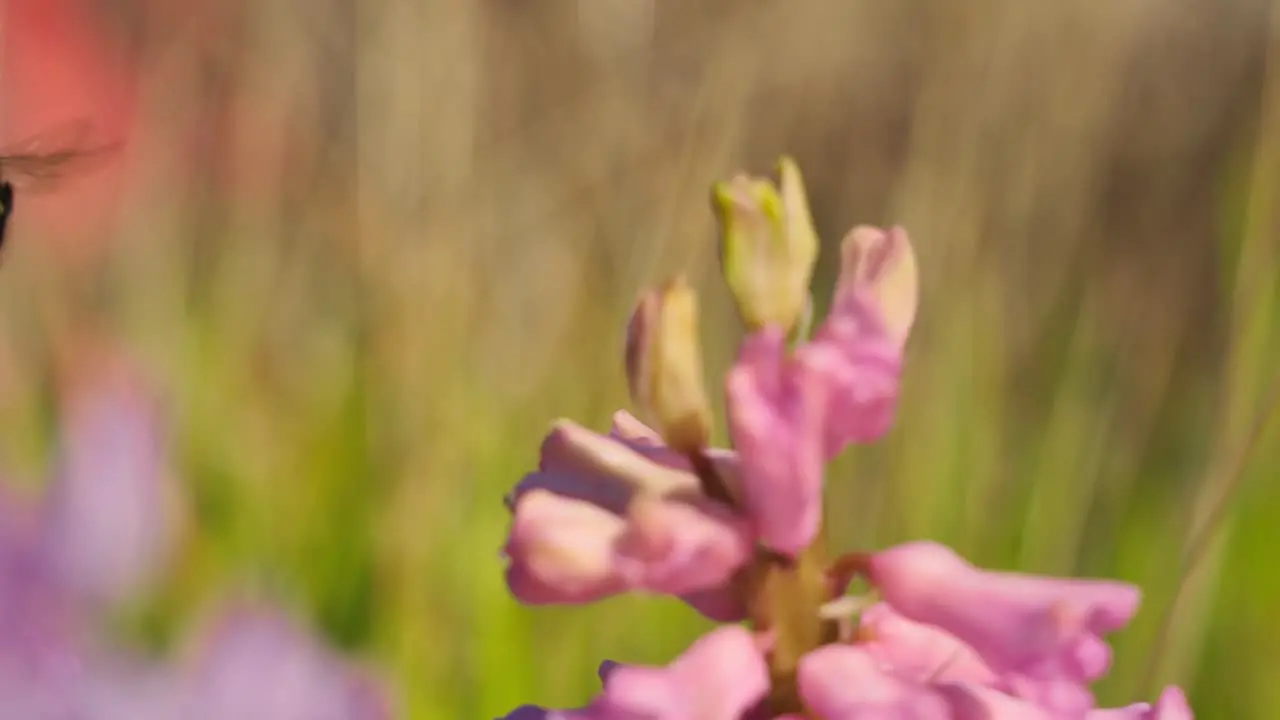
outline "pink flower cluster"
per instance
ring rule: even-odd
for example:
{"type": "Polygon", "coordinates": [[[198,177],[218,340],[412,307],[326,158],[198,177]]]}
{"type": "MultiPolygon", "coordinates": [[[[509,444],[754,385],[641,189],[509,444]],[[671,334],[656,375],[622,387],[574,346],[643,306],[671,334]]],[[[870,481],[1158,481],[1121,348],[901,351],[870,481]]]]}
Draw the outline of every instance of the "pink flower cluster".
{"type": "Polygon", "coordinates": [[[844,633],[800,656],[792,680],[807,715],[770,708],[773,632],[741,625],[753,600],[744,576],[764,552],[775,558],[799,559],[822,531],[824,464],[850,444],[875,441],[893,421],[906,341],[916,310],[915,260],[905,232],[859,227],[842,244],[842,268],[829,315],[810,339],[790,349],[785,328],[757,327],[746,338],[726,379],[728,424],[735,451],[707,449],[699,460],[666,446],[657,431],[620,412],[608,436],[561,420],[542,444],[539,467],[520,481],[507,500],[513,516],[506,548],[508,586],[515,597],[526,604],[580,604],[628,591],[675,595],[708,617],[726,623],[696,641],[667,667],[602,665],[603,692],[584,709],[555,711],[526,705],[507,716],[508,720],[737,720],[741,718],[910,719],[1185,719],[1193,716],[1181,690],[1171,687],[1154,703],[1098,710],[1089,685],[1105,674],[1112,659],[1105,635],[1126,626],[1137,610],[1141,592],[1128,583],[1046,578],[977,569],[944,546],[921,540],[825,566],[831,593],[822,613],[841,613],[844,633]],[[874,600],[843,597],[852,574],[863,576],[874,589],[874,600]],[[710,497],[700,479],[710,469],[729,491],[730,501],[710,497]]]}

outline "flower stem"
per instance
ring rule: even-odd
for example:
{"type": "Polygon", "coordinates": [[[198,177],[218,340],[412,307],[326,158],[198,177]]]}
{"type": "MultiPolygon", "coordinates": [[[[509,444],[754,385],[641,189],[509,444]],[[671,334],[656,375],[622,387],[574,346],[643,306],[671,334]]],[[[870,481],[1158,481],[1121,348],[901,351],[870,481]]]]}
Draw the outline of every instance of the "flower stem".
{"type": "Polygon", "coordinates": [[[806,712],[797,687],[797,669],[800,658],[812,650],[838,640],[839,626],[837,622],[821,619],[819,610],[831,598],[830,585],[826,572],[825,543],[820,539],[793,559],[762,548],[757,551],[753,567],[754,577],[749,590],[748,605],[750,622],[756,632],[768,635],[772,642],[768,657],[771,680],[771,691],[768,701],[770,709],[775,715],[806,712]]]}

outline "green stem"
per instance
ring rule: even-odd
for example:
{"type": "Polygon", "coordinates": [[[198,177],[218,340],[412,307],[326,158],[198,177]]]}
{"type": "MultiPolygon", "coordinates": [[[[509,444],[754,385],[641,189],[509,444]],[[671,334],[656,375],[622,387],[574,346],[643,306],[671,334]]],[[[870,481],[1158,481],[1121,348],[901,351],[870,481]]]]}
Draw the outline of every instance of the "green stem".
{"type": "MultiPolygon", "coordinates": [[[[794,558],[761,547],[757,549],[743,585],[751,627],[755,632],[768,636],[772,642],[767,656],[772,687],[765,704],[773,716],[791,713],[809,714],[800,697],[797,685],[797,670],[800,659],[810,651],[839,640],[840,626],[838,622],[820,618],[820,609],[834,596],[833,576],[827,558],[824,528],[820,528],[815,541],[794,558]]],[[[736,508],[740,506],[739,499],[719,475],[707,454],[701,450],[687,453],[705,496],[736,508]]]]}
{"type": "Polygon", "coordinates": [[[754,631],[771,635],[772,643],[768,658],[771,680],[771,691],[768,703],[772,714],[807,713],[799,694],[796,677],[799,660],[802,656],[823,645],[837,641],[839,631],[837,622],[822,620],[819,616],[819,608],[831,599],[831,588],[826,569],[825,545],[819,532],[819,540],[792,559],[762,548],[756,552],[754,576],[749,592],[749,618],[754,631]]]}

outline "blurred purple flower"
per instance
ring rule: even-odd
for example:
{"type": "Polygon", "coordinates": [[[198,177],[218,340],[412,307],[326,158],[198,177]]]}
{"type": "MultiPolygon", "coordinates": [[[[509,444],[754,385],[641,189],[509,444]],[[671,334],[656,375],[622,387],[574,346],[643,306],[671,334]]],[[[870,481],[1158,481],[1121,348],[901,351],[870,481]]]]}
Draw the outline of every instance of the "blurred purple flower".
{"type": "Polygon", "coordinates": [[[279,612],[262,609],[237,608],[228,612],[212,630],[190,672],[183,677],[182,718],[189,720],[222,720],[229,718],[248,720],[382,720],[390,717],[390,710],[377,685],[352,670],[279,612]]]}
{"type": "Polygon", "coordinates": [[[249,720],[389,720],[392,713],[379,685],[349,667],[278,613],[268,611],[236,611],[230,612],[201,646],[192,664],[174,666],[138,661],[117,649],[101,649],[90,636],[50,633],[46,626],[39,637],[19,648],[6,644],[0,656],[0,718],[99,720],[223,720],[228,717],[249,720]]]}
{"type": "Polygon", "coordinates": [[[103,357],[92,377],[74,378],[63,400],[60,462],[48,489],[45,532],[52,561],[77,596],[101,602],[115,602],[141,590],[155,577],[172,551],[175,518],[169,503],[173,494],[155,404],[135,371],[118,358],[103,357]]]}
{"type": "Polygon", "coordinates": [[[119,648],[104,645],[95,630],[103,606],[138,594],[161,570],[174,541],[173,498],[154,404],[140,376],[117,355],[76,364],[94,371],[71,375],[62,399],[61,462],[43,498],[26,504],[0,487],[0,720],[185,720],[237,718],[269,720],[380,720],[391,715],[379,689],[280,616],[266,611],[231,613],[219,626],[193,665],[184,669],[136,658],[119,648]]]}
{"type": "Polygon", "coordinates": [[[66,602],[67,596],[58,585],[57,576],[50,566],[47,553],[40,537],[41,515],[36,507],[15,497],[0,486],[0,647],[26,647],[25,638],[42,636],[47,633],[58,635],[68,632],[66,627],[72,615],[66,602]]]}
{"type": "Polygon", "coordinates": [[[93,617],[83,612],[83,607],[51,557],[44,522],[48,517],[36,506],[21,503],[0,491],[0,710],[0,718],[70,718],[89,720],[166,720],[177,717],[167,710],[166,699],[173,695],[165,671],[132,661],[126,654],[98,647],[91,633],[93,617]]]}

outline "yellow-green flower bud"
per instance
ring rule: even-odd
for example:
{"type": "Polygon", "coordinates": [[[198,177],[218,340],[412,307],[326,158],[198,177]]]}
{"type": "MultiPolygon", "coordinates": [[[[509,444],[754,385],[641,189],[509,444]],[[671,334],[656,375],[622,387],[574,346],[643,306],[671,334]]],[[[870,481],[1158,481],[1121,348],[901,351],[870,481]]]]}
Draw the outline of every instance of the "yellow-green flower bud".
{"type": "Polygon", "coordinates": [[[744,322],[752,332],[771,325],[791,331],[802,318],[809,302],[809,285],[819,246],[799,169],[790,157],[779,160],[779,181],[777,186],[767,180],[740,175],[713,187],[713,204],[719,220],[722,272],[731,289],[744,322]]]}
{"type": "Polygon", "coordinates": [[[710,439],[711,413],[704,385],[701,350],[698,334],[698,309],[696,293],[681,276],[661,288],[647,292],[641,297],[629,323],[626,352],[627,377],[633,402],[662,435],[667,444],[682,452],[693,452],[705,448],[710,439]]]}

